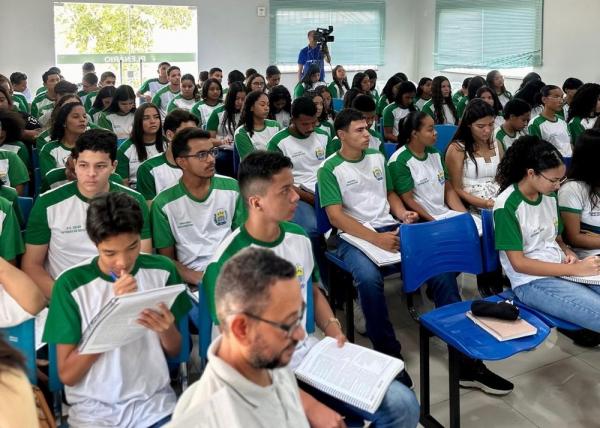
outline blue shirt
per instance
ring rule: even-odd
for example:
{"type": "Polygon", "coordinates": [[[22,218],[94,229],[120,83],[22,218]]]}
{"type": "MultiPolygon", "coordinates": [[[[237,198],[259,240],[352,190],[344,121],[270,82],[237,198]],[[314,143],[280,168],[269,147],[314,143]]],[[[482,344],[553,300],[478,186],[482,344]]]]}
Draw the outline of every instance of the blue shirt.
{"type": "Polygon", "coordinates": [[[313,48],[309,46],[304,47],[299,53],[298,60],[298,64],[303,66],[302,74],[302,78],[304,77],[310,67],[311,64],[318,64],[320,69],[320,79],[318,80],[324,81],[325,76],[324,69],[324,61],[322,53],[319,44],[313,48]]]}

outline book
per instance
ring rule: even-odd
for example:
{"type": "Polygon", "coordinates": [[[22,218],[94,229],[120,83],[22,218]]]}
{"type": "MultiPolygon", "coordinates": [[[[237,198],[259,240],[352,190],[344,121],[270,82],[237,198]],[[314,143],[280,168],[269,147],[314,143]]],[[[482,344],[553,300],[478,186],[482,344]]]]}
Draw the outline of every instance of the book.
{"type": "Polygon", "coordinates": [[[335,338],[325,337],[311,348],[300,364],[294,371],[298,379],[332,396],[367,412],[373,413],[378,409],[389,386],[397,374],[405,368],[403,361],[364,347],[347,342],[340,349],[335,338]]]}
{"type": "MultiPolygon", "coordinates": [[[[395,264],[401,262],[401,256],[400,252],[391,252],[378,247],[375,245],[367,241],[344,232],[341,232],[339,237],[362,251],[370,260],[378,266],[383,266],[395,264]]],[[[363,223],[364,226],[374,231],[374,228],[368,223],[363,223]]]]}
{"type": "Polygon", "coordinates": [[[596,275],[592,276],[564,276],[560,277],[562,278],[569,281],[587,285],[600,285],[600,275],[596,275]]]}
{"type": "Polygon", "coordinates": [[[531,336],[537,334],[537,328],[521,318],[513,321],[487,317],[474,316],[470,310],[465,315],[477,325],[493,336],[499,341],[506,341],[519,338],[531,336]]]}
{"type": "Polygon", "coordinates": [[[92,320],[83,333],[78,349],[81,354],[90,354],[106,352],[115,349],[142,337],[148,330],[137,322],[139,315],[144,309],[155,308],[162,302],[170,308],[179,294],[186,291],[186,286],[181,284],[135,292],[114,297],[104,306],[92,320]]]}

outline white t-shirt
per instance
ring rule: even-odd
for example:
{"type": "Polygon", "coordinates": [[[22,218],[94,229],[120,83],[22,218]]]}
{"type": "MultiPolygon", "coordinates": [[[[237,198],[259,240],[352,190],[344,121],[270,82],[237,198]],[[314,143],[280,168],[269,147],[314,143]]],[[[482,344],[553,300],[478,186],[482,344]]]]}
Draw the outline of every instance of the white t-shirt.
{"type": "Polygon", "coordinates": [[[503,146],[505,152],[516,140],[522,136],[527,135],[527,130],[525,127],[523,130],[517,131],[512,136],[507,133],[502,126],[495,128],[494,137],[496,141],[500,142],[503,146]]]}
{"type": "Polygon", "coordinates": [[[113,131],[117,136],[118,140],[123,140],[129,138],[133,125],[134,113],[130,113],[125,115],[121,115],[116,113],[103,113],[98,121],[98,125],[106,128],[113,131]],[[105,121],[110,123],[107,127],[105,121]]]}
{"type": "Polygon", "coordinates": [[[254,130],[251,136],[243,125],[237,128],[234,134],[235,145],[242,159],[254,150],[267,150],[267,146],[272,137],[279,132],[281,129],[277,121],[266,119],[264,128],[260,130],[254,130]]]}
{"type": "MultiPolygon", "coordinates": [[[[122,143],[118,150],[117,155],[118,164],[117,165],[117,172],[123,178],[129,180],[129,186],[135,189],[137,181],[137,171],[142,162],[139,159],[136,147],[132,140],[129,139],[122,143]]],[[[147,156],[146,160],[154,157],[160,154],[156,146],[153,142],[152,144],[145,144],[147,156]]]]}
{"type": "Polygon", "coordinates": [[[223,105],[224,104],[220,103],[220,102],[213,106],[209,105],[203,100],[201,100],[194,104],[190,112],[199,118],[201,127],[206,130],[207,124],[211,114],[214,110],[223,105]]]}
{"type": "Polygon", "coordinates": [[[564,157],[571,157],[572,153],[571,138],[568,129],[567,124],[564,120],[557,116],[555,121],[551,121],[540,115],[538,115],[529,121],[528,130],[529,135],[535,135],[549,142],[555,146],[564,157]]]}
{"type": "MultiPolygon", "coordinates": [[[[589,194],[589,186],[583,182],[575,181],[568,181],[560,187],[558,198],[560,211],[577,214],[580,216],[580,227],[582,232],[587,231],[600,234],[600,206],[592,207],[591,200],[589,194]]],[[[593,249],[572,248],[578,257],[582,259],[588,256],[600,254],[600,248],[593,249]]]]}
{"type": "Polygon", "coordinates": [[[18,325],[27,320],[35,317],[23,309],[11,295],[6,292],[0,283],[0,328],[6,328],[18,325]]]}

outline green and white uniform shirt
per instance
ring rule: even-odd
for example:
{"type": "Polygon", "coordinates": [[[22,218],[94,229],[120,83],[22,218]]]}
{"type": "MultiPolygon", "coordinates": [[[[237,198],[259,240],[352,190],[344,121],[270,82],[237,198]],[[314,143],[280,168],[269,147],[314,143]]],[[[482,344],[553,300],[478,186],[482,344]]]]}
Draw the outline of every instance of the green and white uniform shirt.
{"type": "MultiPolygon", "coordinates": [[[[445,120],[443,124],[455,124],[456,120],[452,111],[448,105],[445,102],[443,105],[443,109],[445,120]]],[[[424,104],[422,111],[430,116],[436,121],[435,112],[435,108],[431,99],[424,104]]]]}
{"type": "Polygon", "coordinates": [[[512,99],[512,95],[510,92],[506,91],[497,96],[502,106],[503,109],[507,103],[512,99]]]}
{"type": "Polygon", "coordinates": [[[317,173],[319,168],[325,159],[330,140],[329,136],[324,132],[319,129],[315,129],[308,137],[301,137],[291,134],[289,128],[279,131],[269,142],[266,150],[273,151],[277,151],[290,158],[293,164],[293,168],[294,186],[301,187],[314,191],[317,183],[317,173]]]}
{"type": "Polygon", "coordinates": [[[243,125],[237,128],[234,135],[234,143],[241,159],[242,159],[252,152],[258,150],[267,150],[267,146],[272,137],[274,137],[280,130],[279,122],[267,119],[264,124],[264,128],[260,130],[255,129],[251,136],[243,125]]]}
{"type": "Polygon", "coordinates": [[[573,144],[577,141],[578,138],[585,130],[592,129],[596,123],[598,117],[583,118],[579,117],[575,117],[569,121],[568,126],[568,130],[570,134],[573,144]]]}
{"type": "Polygon", "coordinates": [[[208,121],[211,115],[215,110],[224,104],[220,102],[213,106],[209,105],[203,100],[202,100],[195,103],[190,111],[193,114],[199,119],[200,125],[203,129],[207,129],[208,121]]]}
{"type": "Polygon", "coordinates": [[[152,221],[154,244],[156,248],[163,248],[175,246],[178,261],[190,269],[197,271],[204,271],[220,243],[239,225],[238,220],[243,209],[237,181],[226,176],[215,175],[211,180],[208,196],[201,200],[193,196],[186,188],[181,180],[175,185],[159,193],[152,203],[152,221]]]}
{"type": "Polygon", "coordinates": [[[554,121],[550,121],[540,114],[529,121],[528,130],[529,135],[534,135],[549,142],[555,146],[564,157],[572,157],[572,152],[571,137],[568,130],[567,123],[557,115],[554,121]]]}
{"type": "Polygon", "coordinates": [[[458,105],[464,97],[465,99],[466,97],[461,90],[459,90],[452,96],[452,100],[454,104],[454,105],[458,105]]]}
{"type": "Polygon", "coordinates": [[[332,81],[327,87],[328,91],[331,95],[332,98],[343,98],[347,90],[343,85],[338,86],[335,81],[332,81]]]}
{"type": "Polygon", "coordinates": [[[55,168],[65,167],[67,158],[72,154],[72,148],[65,146],[61,141],[53,140],[43,146],[39,153],[40,172],[43,177],[51,170],[55,168]]]}
{"type": "Polygon", "coordinates": [[[383,112],[385,108],[389,103],[386,96],[384,95],[379,98],[379,100],[376,105],[376,114],[379,118],[383,116],[383,112]]]}
{"type": "Polygon", "coordinates": [[[26,166],[16,153],[5,150],[0,150],[0,181],[7,186],[13,187],[29,182],[30,177],[26,166]]]}
{"type": "Polygon", "coordinates": [[[0,144],[0,150],[10,151],[18,155],[18,156],[23,162],[29,170],[31,167],[31,162],[28,149],[23,142],[19,141],[14,141],[8,143],[0,144]]]}
{"type": "Polygon", "coordinates": [[[275,119],[279,124],[281,128],[282,129],[287,128],[289,125],[291,121],[291,114],[284,110],[282,110],[275,114],[275,119]]]}
{"type": "MultiPolygon", "coordinates": [[[[130,187],[136,189],[137,177],[137,172],[140,165],[143,161],[139,161],[138,153],[135,145],[132,140],[128,139],[120,145],[117,151],[117,173],[122,177],[129,180],[130,187]]],[[[161,153],[157,148],[155,143],[144,144],[147,156],[146,160],[155,157],[161,153]]]]}
{"type": "MultiPolygon", "coordinates": [[[[79,192],[76,180],[42,194],[36,199],[30,215],[25,238],[27,244],[38,245],[48,245],[48,252],[45,267],[52,278],[57,278],[61,272],[88,258],[98,254],[98,250],[88,236],[86,229],[87,210],[89,205],[88,199],[79,192]]],[[[109,192],[124,192],[135,198],[139,202],[144,221],[141,237],[147,239],[151,238],[148,209],[145,201],[140,194],[124,186],[109,181],[109,192]]]]}
{"type": "Polygon", "coordinates": [[[24,113],[29,113],[29,106],[27,100],[24,95],[17,93],[13,93],[12,97],[13,103],[13,104],[17,109],[17,111],[24,113]]]}
{"type": "Polygon", "coordinates": [[[383,127],[393,127],[393,135],[397,136],[399,132],[398,125],[399,127],[399,121],[410,113],[410,109],[400,107],[394,102],[385,107],[383,111],[383,127]]]}
{"type": "Polygon", "coordinates": [[[166,189],[176,184],[183,174],[182,170],[176,165],[170,163],[167,159],[165,152],[144,161],[139,166],[137,170],[137,175],[136,190],[143,195],[147,201],[154,199],[157,194],[166,189]]]}
{"type": "Polygon", "coordinates": [[[167,113],[167,108],[169,104],[176,96],[180,94],[180,91],[173,92],[168,85],[166,85],[153,95],[151,102],[159,109],[162,121],[166,117],[167,113]]]}
{"type": "Polygon", "coordinates": [[[418,97],[417,97],[414,103],[415,107],[421,112],[424,106],[430,99],[429,100],[418,97]]]}
{"type": "Polygon", "coordinates": [[[328,135],[330,139],[336,136],[335,130],[333,125],[332,124],[329,120],[326,120],[319,122],[319,126],[318,124],[317,129],[319,129],[324,132],[328,135]]]}
{"type": "Polygon", "coordinates": [[[88,93],[82,101],[84,108],[88,114],[91,114],[92,107],[98,93],[98,91],[94,91],[89,93],[88,93]]]}
{"type": "Polygon", "coordinates": [[[49,99],[46,92],[43,92],[35,97],[31,104],[31,115],[35,117],[40,123],[44,127],[47,125],[50,118],[50,114],[54,106],[54,100],[49,99]]]}
{"type": "Polygon", "coordinates": [[[194,98],[190,99],[184,99],[180,92],[168,103],[166,111],[167,111],[167,114],[174,110],[178,108],[183,110],[190,111],[196,103],[198,101],[194,98]]]}
{"type": "MultiPolygon", "coordinates": [[[[122,427],[147,427],[172,413],[176,403],[176,396],[170,385],[169,371],[158,334],[148,329],[140,338],[116,349],[102,353],[79,382],[73,386],[65,385],[66,397],[70,405],[69,414],[69,425],[83,427],[117,426],[122,427]]],[[[57,279],[53,288],[52,298],[42,340],[47,343],[77,345],[81,340],[83,333],[103,307],[114,297],[113,279],[101,271],[98,265],[98,258],[94,257],[66,270],[57,279]]],[[[143,291],[181,284],[181,280],[172,261],[163,256],[139,254],[131,273],[137,283],[138,290],[143,291]]],[[[180,293],[170,310],[178,320],[192,308],[186,293],[180,293]]]]}
{"type": "Polygon", "coordinates": [[[395,152],[388,161],[388,166],[394,189],[399,195],[411,191],[415,200],[433,217],[447,214],[450,210],[445,203],[445,184],[448,179],[448,173],[439,151],[434,147],[426,147],[423,158],[418,157],[405,145],[395,152]]]}
{"type": "Polygon", "coordinates": [[[332,154],[318,171],[318,181],[320,196],[320,203],[323,208],[332,205],[342,205],[343,212],[362,223],[368,223],[375,228],[393,225],[398,223],[390,213],[390,207],[387,197],[387,193],[393,190],[392,182],[386,165],[385,158],[380,152],[372,149],[366,149],[360,160],[352,161],[346,160],[338,153],[332,154]]]}
{"type": "Polygon", "coordinates": [[[134,115],[133,111],[125,115],[105,111],[100,114],[97,124],[100,127],[114,132],[119,140],[124,140],[129,138],[133,125],[134,115]]]}
{"type": "MultiPolygon", "coordinates": [[[[229,131],[226,124],[224,122],[225,107],[222,105],[212,111],[210,115],[206,124],[206,130],[210,132],[216,132],[217,137],[225,137],[229,136],[233,139],[234,134],[229,131]]],[[[241,113],[236,113],[234,117],[234,123],[232,127],[234,133],[240,118],[241,113]]]]}
{"type": "MultiPolygon", "coordinates": [[[[595,234],[600,234],[600,206],[592,206],[592,202],[589,195],[589,186],[583,182],[570,180],[561,186],[558,194],[559,210],[562,212],[573,213],[580,216],[580,230],[583,232],[589,231],[595,234]]],[[[572,248],[580,259],[593,255],[600,255],[600,247],[596,249],[592,249],[572,248]]]]}
{"type": "Polygon", "coordinates": [[[505,152],[519,137],[527,135],[527,128],[517,131],[512,135],[507,133],[503,126],[498,126],[494,132],[494,136],[495,140],[502,144],[504,151],[505,152]]]}
{"type": "MultiPolygon", "coordinates": [[[[386,157],[385,146],[381,134],[373,129],[369,128],[368,131],[370,135],[369,138],[369,144],[368,148],[376,150],[380,152],[386,157]]],[[[326,155],[327,157],[341,149],[341,142],[337,136],[331,140],[328,146],[326,155]]]]}
{"type": "Polygon", "coordinates": [[[547,195],[539,194],[537,200],[533,201],[527,199],[514,184],[503,191],[495,201],[494,210],[495,243],[496,249],[500,251],[500,260],[503,268],[510,281],[513,288],[544,277],[516,272],[506,255],[506,251],[522,251],[525,257],[546,262],[559,263],[563,260],[564,254],[556,241],[556,237],[562,233],[563,226],[558,211],[557,197],[554,193],[547,195]]]}
{"type": "Polygon", "coordinates": [[[161,89],[166,86],[168,86],[169,82],[161,83],[158,78],[152,78],[145,81],[139,89],[138,92],[144,94],[148,92],[153,96],[161,89]]]}

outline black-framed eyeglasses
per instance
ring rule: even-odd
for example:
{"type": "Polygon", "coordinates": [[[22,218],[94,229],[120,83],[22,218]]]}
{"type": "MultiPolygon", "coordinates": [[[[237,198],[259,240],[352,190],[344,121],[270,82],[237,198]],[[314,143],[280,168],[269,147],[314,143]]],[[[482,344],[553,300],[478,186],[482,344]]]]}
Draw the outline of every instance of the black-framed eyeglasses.
{"type": "Polygon", "coordinates": [[[196,153],[182,156],[180,157],[189,158],[195,158],[202,161],[207,159],[210,154],[214,159],[218,156],[218,152],[219,152],[218,148],[215,147],[211,149],[206,151],[200,151],[196,153]]]}
{"type": "Polygon", "coordinates": [[[255,320],[266,323],[272,326],[281,330],[285,333],[285,338],[290,338],[297,329],[301,327],[303,315],[307,305],[303,302],[301,309],[298,313],[297,320],[290,324],[281,323],[269,320],[263,318],[248,312],[241,312],[245,315],[255,320]]]}
{"type": "Polygon", "coordinates": [[[551,179],[547,177],[541,172],[538,173],[538,174],[548,181],[554,185],[558,184],[561,185],[565,183],[567,181],[568,177],[567,176],[561,177],[563,178],[551,179]]]}

